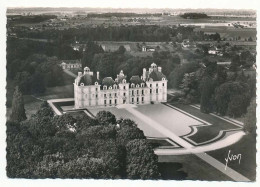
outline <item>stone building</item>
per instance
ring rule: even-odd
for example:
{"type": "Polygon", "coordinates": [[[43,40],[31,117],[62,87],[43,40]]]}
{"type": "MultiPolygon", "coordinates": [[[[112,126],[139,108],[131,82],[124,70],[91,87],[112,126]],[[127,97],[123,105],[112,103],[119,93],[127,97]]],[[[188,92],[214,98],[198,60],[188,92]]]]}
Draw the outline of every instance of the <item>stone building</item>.
{"type": "Polygon", "coordinates": [[[101,80],[100,77],[99,72],[94,73],[87,67],[84,68],[84,73],[80,72],[75,80],[74,85],[74,91],[75,109],[90,107],[101,106],[113,106],[125,104],[146,104],[163,102],[167,102],[167,81],[166,77],[162,72],[162,68],[157,66],[155,63],[152,63],[148,71],[144,67],[142,76],[140,77],[137,75],[131,77],[128,81],[122,70],[121,71],[114,80],[112,77],[106,77],[101,80]]]}

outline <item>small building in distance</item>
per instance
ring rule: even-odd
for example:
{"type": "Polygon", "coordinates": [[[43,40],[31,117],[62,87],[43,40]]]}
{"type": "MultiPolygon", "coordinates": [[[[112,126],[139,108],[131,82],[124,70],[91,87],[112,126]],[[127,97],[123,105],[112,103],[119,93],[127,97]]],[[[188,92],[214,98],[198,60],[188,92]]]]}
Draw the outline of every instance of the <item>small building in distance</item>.
{"type": "Polygon", "coordinates": [[[155,48],[151,46],[149,46],[143,45],[142,48],[142,52],[154,52],[155,50],[155,48]]]}
{"type": "Polygon", "coordinates": [[[217,65],[226,66],[230,66],[231,65],[231,61],[226,61],[228,62],[217,62],[217,65]]]}
{"type": "Polygon", "coordinates": [[[81,70],[82,66],[81,60],[62,60],[60,65],[64,71],[66,69],[69,70],[81,70]]]}
{"type": "Polygon", "coordinates": [[[146,104],[163,102],[167,102],[167,81],[166,77],[162,72],[162,68],[157,66],[155,63],[152,63],[148,71],[144,67],[142,76],[137,75],[133,76],[127,81],[126,77],[121,69],[120,72],[114,80],[112,77],[106,77],[101,80],[100,77],[99,72],[94,73],[87,67],[84,68],[84,73],[78,71],[78,75],[74,83],[74,93],[75,109],[100,106],[106,107],[127,104],[146,104]]]}

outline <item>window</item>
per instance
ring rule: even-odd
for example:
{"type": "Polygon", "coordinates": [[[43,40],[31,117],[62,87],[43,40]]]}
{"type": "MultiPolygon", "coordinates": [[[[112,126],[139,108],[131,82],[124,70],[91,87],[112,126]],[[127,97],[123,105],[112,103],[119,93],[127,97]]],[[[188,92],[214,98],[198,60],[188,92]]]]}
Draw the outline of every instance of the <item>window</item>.
{"type": "Polygon", "coordinates": [[[105,99],[106,98],[106,94],[104,94],[105,99]]]}
{"type": "Polygon", "coordinates": [[[162,83],[162,86],[164,86],[164,83],[162,83]]]}
{"type": "Polygon", "coordinates": [[[158,89],[156,89],[156,93],[158,94],[158,89]]]}
{"type": "Polygon", "coordinates": [[[144,102],[144,97],[142,97],[142,102],[144,102]]]}
{"type": "Polygon", "coordinates": [[[107,86],[103,86],[103,89],[106,90],[107,88],[107,86]]]}
{"type": "Polygon", "coordinates": [[[142,95],[144,95],[144,90],[142,90],[142,95]]]}
{"type": "Polygon", "coordinates": [[[132,95],[134,95],[134,90],[132,90],[132,95]]]}
{"type": "Polygon", "coordinates": [[[117,104],[117,99],[115,99],[115,104],[117,104]]]}
{"type": "Polygon", "coordinates": [[[112,97],[111,93],[110,95],[109,93],[109,97],[112,97]]]}
{"type": "Polygon", "coordinates": [[[158,83],[157,82],[156,87],[158,87],[158,83]]]}
{"type": "Polygon", "coordinates": [[[132,103],[134,103],[134,98],[132,98],[132,103]]]}
{"type": "Polygon", "coordinates": [[[106,105],[106,100],[104,100],[104,104],[106,105]]]}
{"type": "Polygon", "coordinates": [[[139,90],[137,90],[137,96],[139,94],[139,90]]]}
{"type": "Polygon", "coordinates": [[[150,84],[150,87],[152,87],[152,84],[150,84]]]}
{"type": "Polygon", "coordinates": [[[150,89],[150,95],[152,93],[152,89],[150,89]]]}
{"type": "Polygon", "coordinates": [[[131,87],[132,88],[134,88],[134,84],[132,82],[131,87]]]}
{"type": "Polygon", "coordinates": [[[139,84],[137,84],[136,87],[139,88],[139,84]]]}
{"type": "Polygon", "coordinates": [[[110,106],[112,102],[110,99],[109,102],[110,106]]]}
{"type": "Polygon", "coordinates": [[[84,86],[84,83],[81,83],[80,86],[84,86]]]}
{"type": "Polygon", "coordinates": [[[124,85],[123,89],[125,90],[126,88],[124,85]]]}
{"type": "Polygon", "coordinates": [[[126,96],[126,93],[123,93],[123,96],[126,96]]]}
{"type": "Polygon", "coordinates": [[[112,89],[112,86],[110,86],[109,89],[112,89]]]}
{"type": "Polygon", "coordinates": [[[115,93],[115,97],[117,97],[117,93],[115,93]]]}
{"type": "Polygon", "coordinates": [[[98,98],[98,94],[96,94],[96,98],[98,98]]]}
{"type": "Polygon", "coordinates": [[[98,91],[98,88],[96,88],[96,91],[98,91]]]}

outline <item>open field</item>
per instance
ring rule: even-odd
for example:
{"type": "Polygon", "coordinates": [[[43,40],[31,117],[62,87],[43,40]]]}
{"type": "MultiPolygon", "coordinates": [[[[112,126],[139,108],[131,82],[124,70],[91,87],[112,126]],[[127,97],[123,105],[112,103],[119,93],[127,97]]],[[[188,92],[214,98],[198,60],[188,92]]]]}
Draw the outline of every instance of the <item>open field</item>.
{"type": "MultiPolygon", "coordinates": [[[[30,118],[31,115],[37,113],[35,112],[39,109],[42,102],[42,100],[54,99],[61,98],[66,98],[73,97],[73,85],[68,85],[64,86],[60,86],[48,88],[46,89],[45,93],[36,95],[24,95],[24,104],[26,112],[27,118],[30,118]]],[[[7,118],[8,120],[11,113],[11,107],[8,107],[6,113],[7,118]]],[[[9,95],[8,97],[12,97],[12,94],[11,96],[9,95]]]]}
{"type": "Polygon", "coordinates": [[[223,26],[217,27],[207,26],[209,27],[201,28],[196,28],[195,31],[202,31],[206,33],[208,32],[211,33],[216,33],[216,32],[220,34],[221,38],[226,38],[241,37],[241,40],[248,39],[250,36],[255,42],[256,38],[256,28],[243,28],[225,27],[223,26]]]}

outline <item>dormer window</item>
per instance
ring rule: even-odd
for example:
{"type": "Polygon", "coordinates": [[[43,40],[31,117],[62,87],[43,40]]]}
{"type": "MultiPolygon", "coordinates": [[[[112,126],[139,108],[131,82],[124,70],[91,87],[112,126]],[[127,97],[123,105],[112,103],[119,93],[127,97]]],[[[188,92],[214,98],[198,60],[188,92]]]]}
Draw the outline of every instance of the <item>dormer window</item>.
{"type": "Polygon", "coordinates": [[[98,84],[98,82],[95,82],[96,87],[98,84]]]}
{"type": "Polygon", "coordinates": [[[141,83],[141,87],[144,87],[144,83],[141,83]]]}
{"type": "Polygon", "coordinates": [[[110,86],[109,89],[110,91],[112,88],[112,86],[110,86]]]}
{"type": "Polygon", "coordinates": [[[84,86],[84,83],[81,83],[80,86],[84,86]]]}
{"type": "Polygon", "coordinates": [[[126,80],[124,78],[122,82],[125,84],[126,82],[126,80]]]}
{"type": "Polygon", "coordinates": [[[117,85],[112,86],[115,88],[113,89],[117,89],[117,85]]]}
{"type": "Polygon", "coordinates": [[[103,89],[106,90],[107,90],[107,86],[103,86],[103,89]]]}
{"type": "Polygon", "coordinates": [[[166,80],[164,76],[162,79],[162,81],[166,80]]]}
{"type": "Polygon", "coordinates": [[[139,88],[139,84],[137,84],[136,87],[139,88]]]}
{"type": "Polygon", "coordinates": [[[132,82],[131,87],[132,88],[134,88],[134,84],[132,82]]]}

